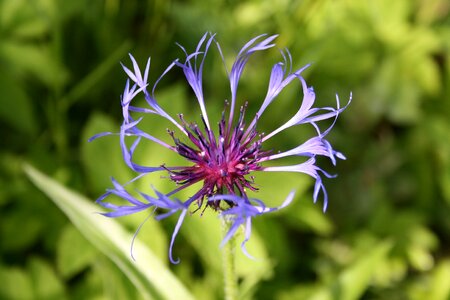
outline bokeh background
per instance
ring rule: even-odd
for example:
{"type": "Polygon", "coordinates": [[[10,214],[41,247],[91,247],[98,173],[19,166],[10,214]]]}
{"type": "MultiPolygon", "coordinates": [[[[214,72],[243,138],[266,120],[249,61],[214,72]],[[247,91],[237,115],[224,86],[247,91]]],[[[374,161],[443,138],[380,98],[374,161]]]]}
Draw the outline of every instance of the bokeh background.
{"type": "MultiPolygon", "coordinates": [[[[259,259],[254,261],[238,256],[242,299],[450,299],[450,2],[446,0],[317,0],[281,1],[189,0],[126,1],[0,0],[0,299],[145,299],[142,286],[110,260],[112,254],[99,247],[85,228],[95,231],[97,227],[71,221],[47,195],[57,184],[85,196],[92,202],[110,186],[110,175],[124,182],[133,176],[122,161],[118,138],[107,137],[88,144],[87,139],[95,133],[118,130],[121,116],[120,99],[126,77],[118,62],[131,66],[127,53],[131,52],[142,66],[152,56],[151,83],[175,58],[184,56],[176,41],[192,52],[204,32],[216,32],[229,66],[242,45],[251,38],[262,33],[278,34],[277,47],[291,50],[294,68],[313,63],[303,75],[316,91],[319,105],[333,106],[336,92],[344,104],[353,91],[353,102],[341,116],[329,138],[335,148],[345,153],[347,160],[339,161],[336,169],[326,160],[320,161],[322,168],[340,176],[325,181],[329,194],[329,208],[322,214],[322,200],[312,204],[312,180],[304,174],[261,176],[259,197],[270,205],[279,205],[291,188],[298,190],[294,203],[280,212],[255,219],[249,251],[259,259]],[[24,173],[24,163],[29,163],[52,180],[38,189],[24,173]]],[[[151,219],[142,228],[139,238],[168,270],[198,299],[218,299],[223,298],[220,253],[220,222],[215,215],[206,213],[201,218],[198,213],[187,218],[175,245],[174,254],[182,259],[180,265],[171,265],[166,254],[176,218],[157,222],[151,219]]],[[[281,59],[279,51],[273,49],[252,57],[241,81],[239,99],[250,101],[250,112],[257,110],[267,87],[271,66],[281,59]]],[[[198,117],[199,112],[193,95],[180,72],[174,70],[160,83],[158,92],[160,104],[171,111],[198,117]]],[[[212,53],[205,68],[204,83],[210,113],[219,115],[229,91],[220,57],[212,53]]],[[[273,104],[260,126],[269,130],[277,120],[286,120],[301,98],[301,91],[294,88],[273,104]]],[[[298,144],[305,135],[292,130],[281,136],[273,146],[283,150],[298,144]]],[[[158,164],[171,160],[150,144],[141,159],[158,164]]],[[[148,213],[116,220],[132,234],[148,213]]],[[[143,188],[171,184],[157,176],[141,184],[143,188]]],[[[153,267],[138,252],[133,263],[151,271],[153,267]]],[[[148,124],[150,130],[165,135],[166,124],[148,124]]],[[[163,284],[148,293],[155,298],[163,297],[157,290],[172,288],[163,284]]],[[[127,252],[132,239],[124,239],[127,252]]],[[[107,219],[95,214],[96,223],[107,219]]]]}

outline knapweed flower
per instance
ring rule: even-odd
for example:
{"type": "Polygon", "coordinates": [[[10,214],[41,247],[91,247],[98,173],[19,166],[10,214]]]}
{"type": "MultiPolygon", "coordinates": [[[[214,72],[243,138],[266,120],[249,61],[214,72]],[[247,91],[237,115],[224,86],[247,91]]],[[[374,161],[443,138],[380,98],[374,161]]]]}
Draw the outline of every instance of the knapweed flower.
{"type": "MultiPolygon", "coordinates": [[[[221,244],[226,243],[236,232],[241,225],[245,225],[245,237],[241,247],[246,254],[244,243],[250,238],[252,218],[281,208],[289,204],[294,197],[294,192],[290,193],[280,207],[268,208],[262,200],[248,198],[247,191],[257,191],[252,172],[297,172],[307,174],[315,179],[313,198],[315,203],[322,191],[324,202],[323,210],[327,208],[327,195],[321,176],[332,177],[316,165],[316,156],[327,156],[334,165],[337,159],[346,159],[341,153],[334,150],[331,145],[325,138],[333,126],[338,116],[346,107],[341,108],[338,96],[336,96],[337,107],[314,107],[315,95],[313,88],[307,84],[301,74],[308,66],[292,71],[292,61],[290,53],[286,50],[280,52],[283,60],[272,67],[267,91],[256,114],[250,118],[249,126],[245,120],[246,104],[237,108],[237,92],[239,81],[247,62],[255,52],[266,50],[275,46],[273,42],[277,36],[259,35],[245,44],[238,54],[230,72],[227,71],[231,94],[217,127],[210,124],[205,104],[209,101],[203,96],[203,67],[209,48],[215,47],[224,61],[221,49],[213,34],[204,34],[193,53],[189,53],[181,46],[186,58],[173,61],[150,88],[148,81],[150,62],[149,58],[143,73],[131,54],[132,68],[122,66],[128,77],[121,100],[123,122],[118,133],[124,162],[139,175],[129,181],[135,181],[150,173],[157,172],[167,172],[167,177],[176,184],[173,190],[165,192],[155,190],[150,194],[138,191],[139,197],[134,196],[126,190],[127,183],[121,184],[113,179],[113,187],[96,201],[109,210],[105,215],[111,217],[118,217],[150,209],[157,209],[163,213],[156,215],[156,219],[160,220],[174,214],[179,214],[178,221],[173,232],[169,250],[169,259],[175,264],[178,260],[173,260],[172,251],[175,238],[188,210],[212,208],[233,223],[221,244]],[[186,121],[181,113],[176,117],[169,115],[159,104],[155,96],[155,90],[162,77],[177,67],[181,70],[194,93],[200,109],[203,124],[200,125],[186,121]],[[268,134],[260,132],[257,125],[259,119],[284,88],[291,83],[301,84],[303,94],[300,98],[298,111],[268,134]],[[180,166],[169,166],[163,161],[158,166],[145,166],[134,162],[133,155],[142,139],[147,139],[185,158],[185,164],[180,166]],[[316,135],[305,141],[299,141],[299,145],[292,149],[265,149],[266,142],[285,129],[303,124],[309,124],[315,129],[316,135]],[[154,117],[154,114],[165,119],[176,129],[167,131],[174,143],[169,144],[140,129],[140,123],[144,117],[154,117]],[[266,162],[290,156],[305,158],[295,165],[265,166],[266,162]],[[187,199],[177,199],[177,193],[199,182],[200,188],[187,199]],[[115,195],[125,200],[127,205],[118,205],[105,201],[109,195],[115,195]],[[143,95],[146,101],[146,107],[139,107],[132,104],[137,95],[143,95]],[[317,123],[327,119],[333,120],[326,130],[321,130],[317,123]],[[135,139],[131,145],[125,143],[128,138],[135,139]]],[[[113,133],[108,132],[96,135],[92,139],[113,133]]]]}

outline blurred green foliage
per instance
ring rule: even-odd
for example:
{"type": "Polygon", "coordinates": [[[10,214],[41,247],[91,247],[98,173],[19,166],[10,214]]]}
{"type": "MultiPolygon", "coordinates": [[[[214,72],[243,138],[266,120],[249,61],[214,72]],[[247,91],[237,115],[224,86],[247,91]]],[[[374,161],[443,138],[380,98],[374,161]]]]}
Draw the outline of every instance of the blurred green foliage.
{"type": "MultiPolygon", "coordinates": [[[[314,86],[319,105],[333,105],[336,92],[343,102],[352,90],[354,99],[329,136],[333,145],[347,156],[334,171],[325,160],[322,166],[339,174],[338,178],[326,181],[330,199],[328,213],[322,214],[320,205],[311,204],[311,181],[305,176],[261,176],[256,179],[261,186],[260,197],[270,205],[277,205],[293,187],[298,189],[296,201],[281,212],[256,219],[248,250],[260,260],[254,261],[238,256],[242,299],[450,299],[450,85],[450,4],[448,0],[304,0],[292,1],[182,0],[126,1],[0,0],[0,276],[0,299],[145,299],[138,281],[113,258],[116,252],[102,250],[102,241],[93,240],[88,227],[69,220],[48,197],[56,186],[77,191],[95,200],[110,184],[110,175],[124,182],[133,175],[122,162],[118,140],[112,136],[87,144],[87,138],[101,131],[117,131],[120,120],[120,98],[126,79],[118,61],[129,64],[127,53],[131,52],[143,66],[148,56],[152,57],[151,83],[155,80],[172,60],[183,55],[175,41],[191,51],[205,31],[216,32],[229,65],[242,44],[260,33],[278,33],[277,46],[290,49],[296,68],[310,62],[314,63],[305,74],[308,83],[314,86]],[[23,161],[31,164],[52,178],[37,189],[23,172],[23,161]]],[[[183,262],[175,267],[167,263],[167,247],[175,220],[160,223],[150,219],[141,230],[139,239],[158,260],[163,270],[171,270],[196,299],[222,298],[221,263],[219,257],[220,227],[214,214],[188,216],[173,249],[183,262]]],[[[271,65],[279,59],[279,52],[273,50],[251,58],[240,85],[239,98],[250,101],[250,110],[256,111],[268,82],[271,65]]],[[[181,72],[172,72],[162,81],[158,93],[160,103],[173,113],[183,112],[197,118],[198,110],[181,72]]],[[[219,114],[229,93],[222,64],[217,53],[207,63],[204,80],[208,111],[219,114]]],[[[267,129],[276,120],[285,120],[294,106],[297,90],[287,90],[282,101],[270,108],[270,120],[262,118],[260,126],[267,129]]],[[[157,164],[175,159],[149,144],[140,155],[149,163],[157,164]]],[[[121,218],[116,225],[133,233],[147,215],[121,218]]],[[[276,147],[282,149],[292,146],[295,132],[288,132],[277,140],[276,147]]],[[[163,187],[169,183],[156,176],[141,185],[163,187]]],[[[151,131],[165,133],[166,124],[148,123],[151,131]]],[[[135,265],[148,261],[137,254],[135,265]]],[[[106,219],[96,214],[98,224],[106,219]]],[[[145,265],[140,267],[152,270],[155,266],[145,265]]],[[[110,231],[107,238],[114,238],[115,232],[110,231]]]]}

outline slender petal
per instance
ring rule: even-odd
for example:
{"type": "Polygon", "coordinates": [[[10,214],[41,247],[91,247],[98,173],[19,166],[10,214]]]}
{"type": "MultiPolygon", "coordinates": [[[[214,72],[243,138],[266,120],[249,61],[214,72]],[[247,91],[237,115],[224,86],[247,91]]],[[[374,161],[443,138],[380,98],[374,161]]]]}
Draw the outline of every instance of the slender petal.
{"type": "Polygon", "coordinates": [[[130,53],[129,56],[132,62],[134,72],[133,72],[124,65],[122,64],[121,63],[122,67],[129,77],[132,80],[141,88],[145,88],[146,84],[147,86],[148,75],[150,67],[150,58],[148,59],[144,73],[144,76],[143,76],[135,59],[130,53]]]}
{"type": "MultiPolygon", "coordinates": [[[[203,67],[205,59],[211,44],[214,39],[215,35],[211,35],[211,36],[206,43],[204,50],[200,52],[202,46],[208,34],[205,34],[200,41],[194,54],[195,55],[188,55],[184,64],[176,62],[177,66],[181,67],[185,75],[186,79],[194,92],[197,98],[203,118],[204,118],[207,128],[210,129],[210,127],[203,94],[202,81],[203,67]],[[201,54],[202,58],[199,66],[197,66],[197,59],[201,54]],[[194,61],[193,65],[191,62],[192,58],[194,61]]],[[[180,46],[184,52],[184,47],[180,46]]]]}
{"type": "Polygon", "coordinates": [[[229,124],[231,124],[233,119],[233,111],[234,113],[238,85],[239,81],[245,66],[247,62],[250,57],[254,52],[268,49],[274,46],[274,44],[269,44],[279,35],[274,35],[270,36],[259,42],[254,45],[256,41],[267,35],[263,34],[254,38],[247,43],[240,51],[232,67],[229,80],[230,80],[231,96],[231,102],[230,113],[229,124]]]}
{"type": "Polygon", "coordinates": [[[341,153],[334,150],[329,142],[320,136],[317,136],[312,138],[300,145],[292,149],[262,158],[261,161],[272,160],[290,156],[303,156],[312,157],[316,155],[320,155],[324,156],[329,157],[333,164],[336,165],[336,157],[341,159],[345,159],[345,156],[341,153]]]}
{"type": "Polygon", "coordinates": [[[323,210],[325,211],[327,207],[328,203],[328,196],[320,175],[319,172],[323,174],[328,178],[333,178],[337,176],[331,175],[321,169],[315,165],[315,158],[313,157],[307,161],[303,163],[295,165],[285,166],[279,166],[267,167],[263,168],[263,171],[272,172],[297,172],[304,173],[312,177],[316,180],[313,195],[314,203],[316,203],[320,190],[322,190],[324,197],[324,201],[323,210]]]}

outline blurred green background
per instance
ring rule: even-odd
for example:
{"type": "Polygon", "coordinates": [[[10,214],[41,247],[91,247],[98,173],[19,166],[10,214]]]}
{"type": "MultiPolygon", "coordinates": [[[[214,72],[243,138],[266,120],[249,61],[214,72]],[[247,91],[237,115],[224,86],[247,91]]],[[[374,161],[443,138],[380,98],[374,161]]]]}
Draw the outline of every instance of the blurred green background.
{"type": "MultiPolygon", "coordinates": [[[[171,298],[163,293],[175,287],[143,275],[143,286],[114,259],[116,253],[105,249],[108,244],[94,235],[107,219],[94,213],[100,209],[75,205],[64,213],[57,206],[59,198],[78,199],[76,195],[65,196],[58,188],[62,186],[86,196],[93,202],[110,184],[110,175],[124,182],[133,176],[123,163],[117,138],[110,136],[89,144],[86,140],[95,133],[118,130],[121,115],[120,97],[127,79],[118,62],[130,65],[127,53],[131,52],[142,66],[152,56],[151,84],[173,59],[183,56],[175,41],[192,51],[205,31],[215,32],[229,65],[245,42],[260,33],[281,34],[276,41],[279,48],[288,47],[293,56],[294,68],[313,63],[305,73],[306,81],[316,89],[318,105],[333,106],[336,92],[344,104],[352,90],[353,102],[341,116],[329,137],[334,147],[345,154],[347,159],[334,168],[323,159],[321,167],[340,176],[326,181],[329,197],[329,210],[323,215],[321,203],[312,205],[312,180],[306,176],[278,174],[256,178],[262,189],[258,196],[271,206],[279,204],[291,188],[298,188],[296,201],[282,211],[256,219],[248,250],[259,259],[255,261],[239,256],[238,263],[242,299],[450,299],[450,2],[446,0],[304,0],[294,1],[180,0],[132,1],[0,0],[0,299],[118,299],[171,298]],[[25,161],[53,179],[28,171],[39,190],[24,173],[25,161]]],[[[176,218],[159,222],[148,220],[138,237],[161,264],[157,269],[137,252],[130,269],[140,267],[158,275],[161,270],[170,271],[196,299],[219,299],[223,297],[219,250],[221,224],[215,215],[188,216],[175,245],[174,255],[182,260],[177,266],[168,264],[167,249],[176,218]]],[[[280,59],[279,51],[273,49],[251,58],[241,83],[238,98],[250,101],[250,111],[256,111],[267,87],[271,66],[280,59]]],[[[183,112],[197,118],[200,111],[180,71],[169,73],[159,86],[159,102],[173,112],[183,112]]],[[[209,112],[219,114],[229,93],[223,67],[218,55],[213,54],[205,69],[204,82],[209,112]]],[[[269,130],[276,120],[285,120],[298,104],[298,89],[286,91],[284,99],[273,104],[268,118],[261,120],[260,127],[269,130]]],[[[294,129],[281,136],[273,146],[283,150],[301,143],[294,129]]],[[[133,233],[147,215],[142,214],[117,220],[121,227],[133,233]]],[[[142,158],[155,164],[171,161],[150,144],[142,158]]],[[[157,175],[151,180],[143,180],[142,188],[169,184],[157,175]]],[[[121,259],[128,260],[131,238],[125,237],[121,259]]],[[[152,134],[159,131],[165,137],[165,124],[149,124],[152,134]]],[[[119,231],[110,229],[105,239],[114,239],[119,231]]]]}

